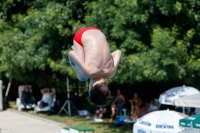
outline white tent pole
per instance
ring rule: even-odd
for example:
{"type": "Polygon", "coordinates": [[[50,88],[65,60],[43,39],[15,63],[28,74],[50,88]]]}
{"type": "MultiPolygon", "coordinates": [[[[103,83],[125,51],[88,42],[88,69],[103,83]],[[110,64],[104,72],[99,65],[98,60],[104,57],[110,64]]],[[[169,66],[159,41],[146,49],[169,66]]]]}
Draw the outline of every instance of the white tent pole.
{"type": "Polygon", "coordinates": [[[182,107],[183,111],[184,115],[185,113],[185,107],[182,107]]]}
{"type": "Polygon", "coordinates": [[[10,88],[11,84],[11,80],[8,84],[7,89],[5,95],[6,99],[7,98],[10,88]]]}

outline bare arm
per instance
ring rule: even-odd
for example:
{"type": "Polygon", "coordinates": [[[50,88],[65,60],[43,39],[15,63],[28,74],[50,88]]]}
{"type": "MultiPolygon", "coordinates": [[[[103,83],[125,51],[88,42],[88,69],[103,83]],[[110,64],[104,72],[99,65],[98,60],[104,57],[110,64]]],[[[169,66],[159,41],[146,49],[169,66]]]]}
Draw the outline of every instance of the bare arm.
{"type": "Polygon", "coordinates": [[[22,89],[22,91],[24,91],[26,86],[23,86],[22,89]]]}
{"type": "Polygon", "coordinates": [[[39,90],[41,91],[41,94],[44,94],[44,92],[45,94],[44,89],[39,90]]]}
{"type": "Polygon", "coordinates": [[[113,53],[111,53],[114,63],[114,67],[117,67],[119,63],[121,56],[121,51],[119,50],[114,51],[113,53]]]}
{"type": "Polygon", "coordinates": [[[106,113],[107,109],[105,109],[100,113],[102,114],[106,113]]]}
{"type": "Polygon", "coordinates": [[[111,107],[115,104],[118,98],[118,96],[116,96],[116,97],[111,105],[111,107]]]}
{"type": "Polygon", "coordinates": [[[51,94],[53,95],[56,94],[56,90],[54,89],[50,89],[52,90],[51,94]]]}
{"type": "Polygon", "coordinates": [[[112,78],[115,74],[117,70],[117,67],[119,63],[121,56],[121,51],[119,50],[117,50],[112,53],[111,54],[113,59],[115,70],[110,74],[109,78],[112,78]]]}
{"type": "Polygon", "coordinates": [[[77,76],[80,81],[86,81],[88,79],[87,74],[85,67],[83,63],[77,55],[72,49],[68,54],[69,59],[73,67],[75,68],[77,76]]]}

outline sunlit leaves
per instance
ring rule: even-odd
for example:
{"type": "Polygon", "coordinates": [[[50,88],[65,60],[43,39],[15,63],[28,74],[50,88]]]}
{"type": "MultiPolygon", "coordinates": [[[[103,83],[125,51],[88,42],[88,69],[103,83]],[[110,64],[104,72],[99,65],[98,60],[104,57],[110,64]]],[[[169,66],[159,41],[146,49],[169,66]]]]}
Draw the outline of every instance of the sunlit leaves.
{"type": "Polygon", "coordinates": [[[18,0],[4,0],[0,5],[0,33],[0,72],[4,73],[6,77],[18,80],[27,80],[34,81],[37,76],[36,71],[42,74],[36,81],[45,84],[42,78],[48,76],[53,78],[49,80],[53,82],[59,74],[68,74],[72,78],[77,80],[75,72],[69,64],[67,54],[72,44],[72,39],[74,34],[79,28],[87,26],[95,26],[101,29],[106,36],[111,52],[117,49],[122,50],[122,57],[116,75],[108,82],[117,82],[123,84],[132,84],[136,82],[152,81],[155,82],[163,82],[168,81],[173,82],[180,81],[191,84],[196,82],[200,76],[199,72],[200,68],[200,19],[199,2],[190,0],[109,0],[86,1],[80,0],[34,0],[30,1],[18,0]],[[24,74],[34,75],[27,78],[24,74]]]}
{"type": "Polygon", "coordinates": [[[181,1],[165,0],[129,0],[125,1],[119,0],[112,0],[108,1],[98,0],[86,8],[90,11],[85,18],[87,25],[95,25],[102,29],[106,35],[107,39],[112,47],[112,42],[115,42],[115,46],[123,51],[122,56],[117,73],[113,80],[117,82],[132,84],[135,82],[152,81],[156,82],[175,81],[183,81],[185,82],[190,81],[185,78],[193,70],[189,68],[196,66],[194,70],[197,70],[199,65],[195,61],[197,56],[199,58],[198,50],[195,50],[193,42],[197,43],[196,48],[199,42],[197,35],[197,29],[199,32],[199,24],[195,22],[198,20],[198,10],[194,10],[190,3],[181,1]]]}

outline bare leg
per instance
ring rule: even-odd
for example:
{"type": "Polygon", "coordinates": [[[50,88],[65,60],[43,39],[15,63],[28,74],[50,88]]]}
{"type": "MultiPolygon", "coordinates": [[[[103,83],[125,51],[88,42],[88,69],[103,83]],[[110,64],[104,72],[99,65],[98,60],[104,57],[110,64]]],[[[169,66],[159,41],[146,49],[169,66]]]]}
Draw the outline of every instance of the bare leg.
{"type": "Polygon", "coordinates": [[[85,55],[83,46],[82,46],[75,41],[73,41],[74,46],[73,44],[72,48],[80,59],[84,64],[85,62],[85,55]]]}
{"type": "Polygon", "coordinates": [[[102,118],[103,116],[102,112],[101,114],[100,112],[99,117],[102,118]]]}
{"type": "Polygon", "coordinates": [[[115,107],[113,105],[111,108],[112,115],[111,113],[112,117],[114,117],[115,113],[115,107]]]}
{"type": "Polygon", "coordinates": [[[114,115],[115,117],[115,113],[116,111],[115,106],[112,106],[111,108],[111,112],[112,112],[111,116],[109,120],[111,123],[113,120],[114,115]]]}
{"type": "Polygon", "coordinates": [[[131,120],[137,120],[139,118],[136,114],[136,116],[131,116],[131,120]]]}
{"type": "Polygon", "coordinates": [[[131,115],[133,116],[135,113],[135,108],[132,104],[131,109],[131,115]]]}
{"type": "Polygon", "coordinates": [[[96,116],[100,117],[99,116],[99,114],[100,112],[97,108],[96,112],[96,116]]]}

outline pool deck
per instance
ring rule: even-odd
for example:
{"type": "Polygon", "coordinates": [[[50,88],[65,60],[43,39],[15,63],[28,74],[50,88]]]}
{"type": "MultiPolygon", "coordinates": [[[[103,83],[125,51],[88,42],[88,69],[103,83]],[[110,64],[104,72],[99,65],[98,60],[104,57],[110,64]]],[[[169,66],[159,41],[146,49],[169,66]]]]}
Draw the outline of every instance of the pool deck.
{"type": "Polygon", "coordinates": [[[7,110],[1,111],[0,112],[0,133],[59,133],[61,132],[61,128],[66,127],[66,125],[56,122],[46,119],[33,115],[27,113],[21,112],[15,111],[17,110],[8,109],[7,110]]]}

